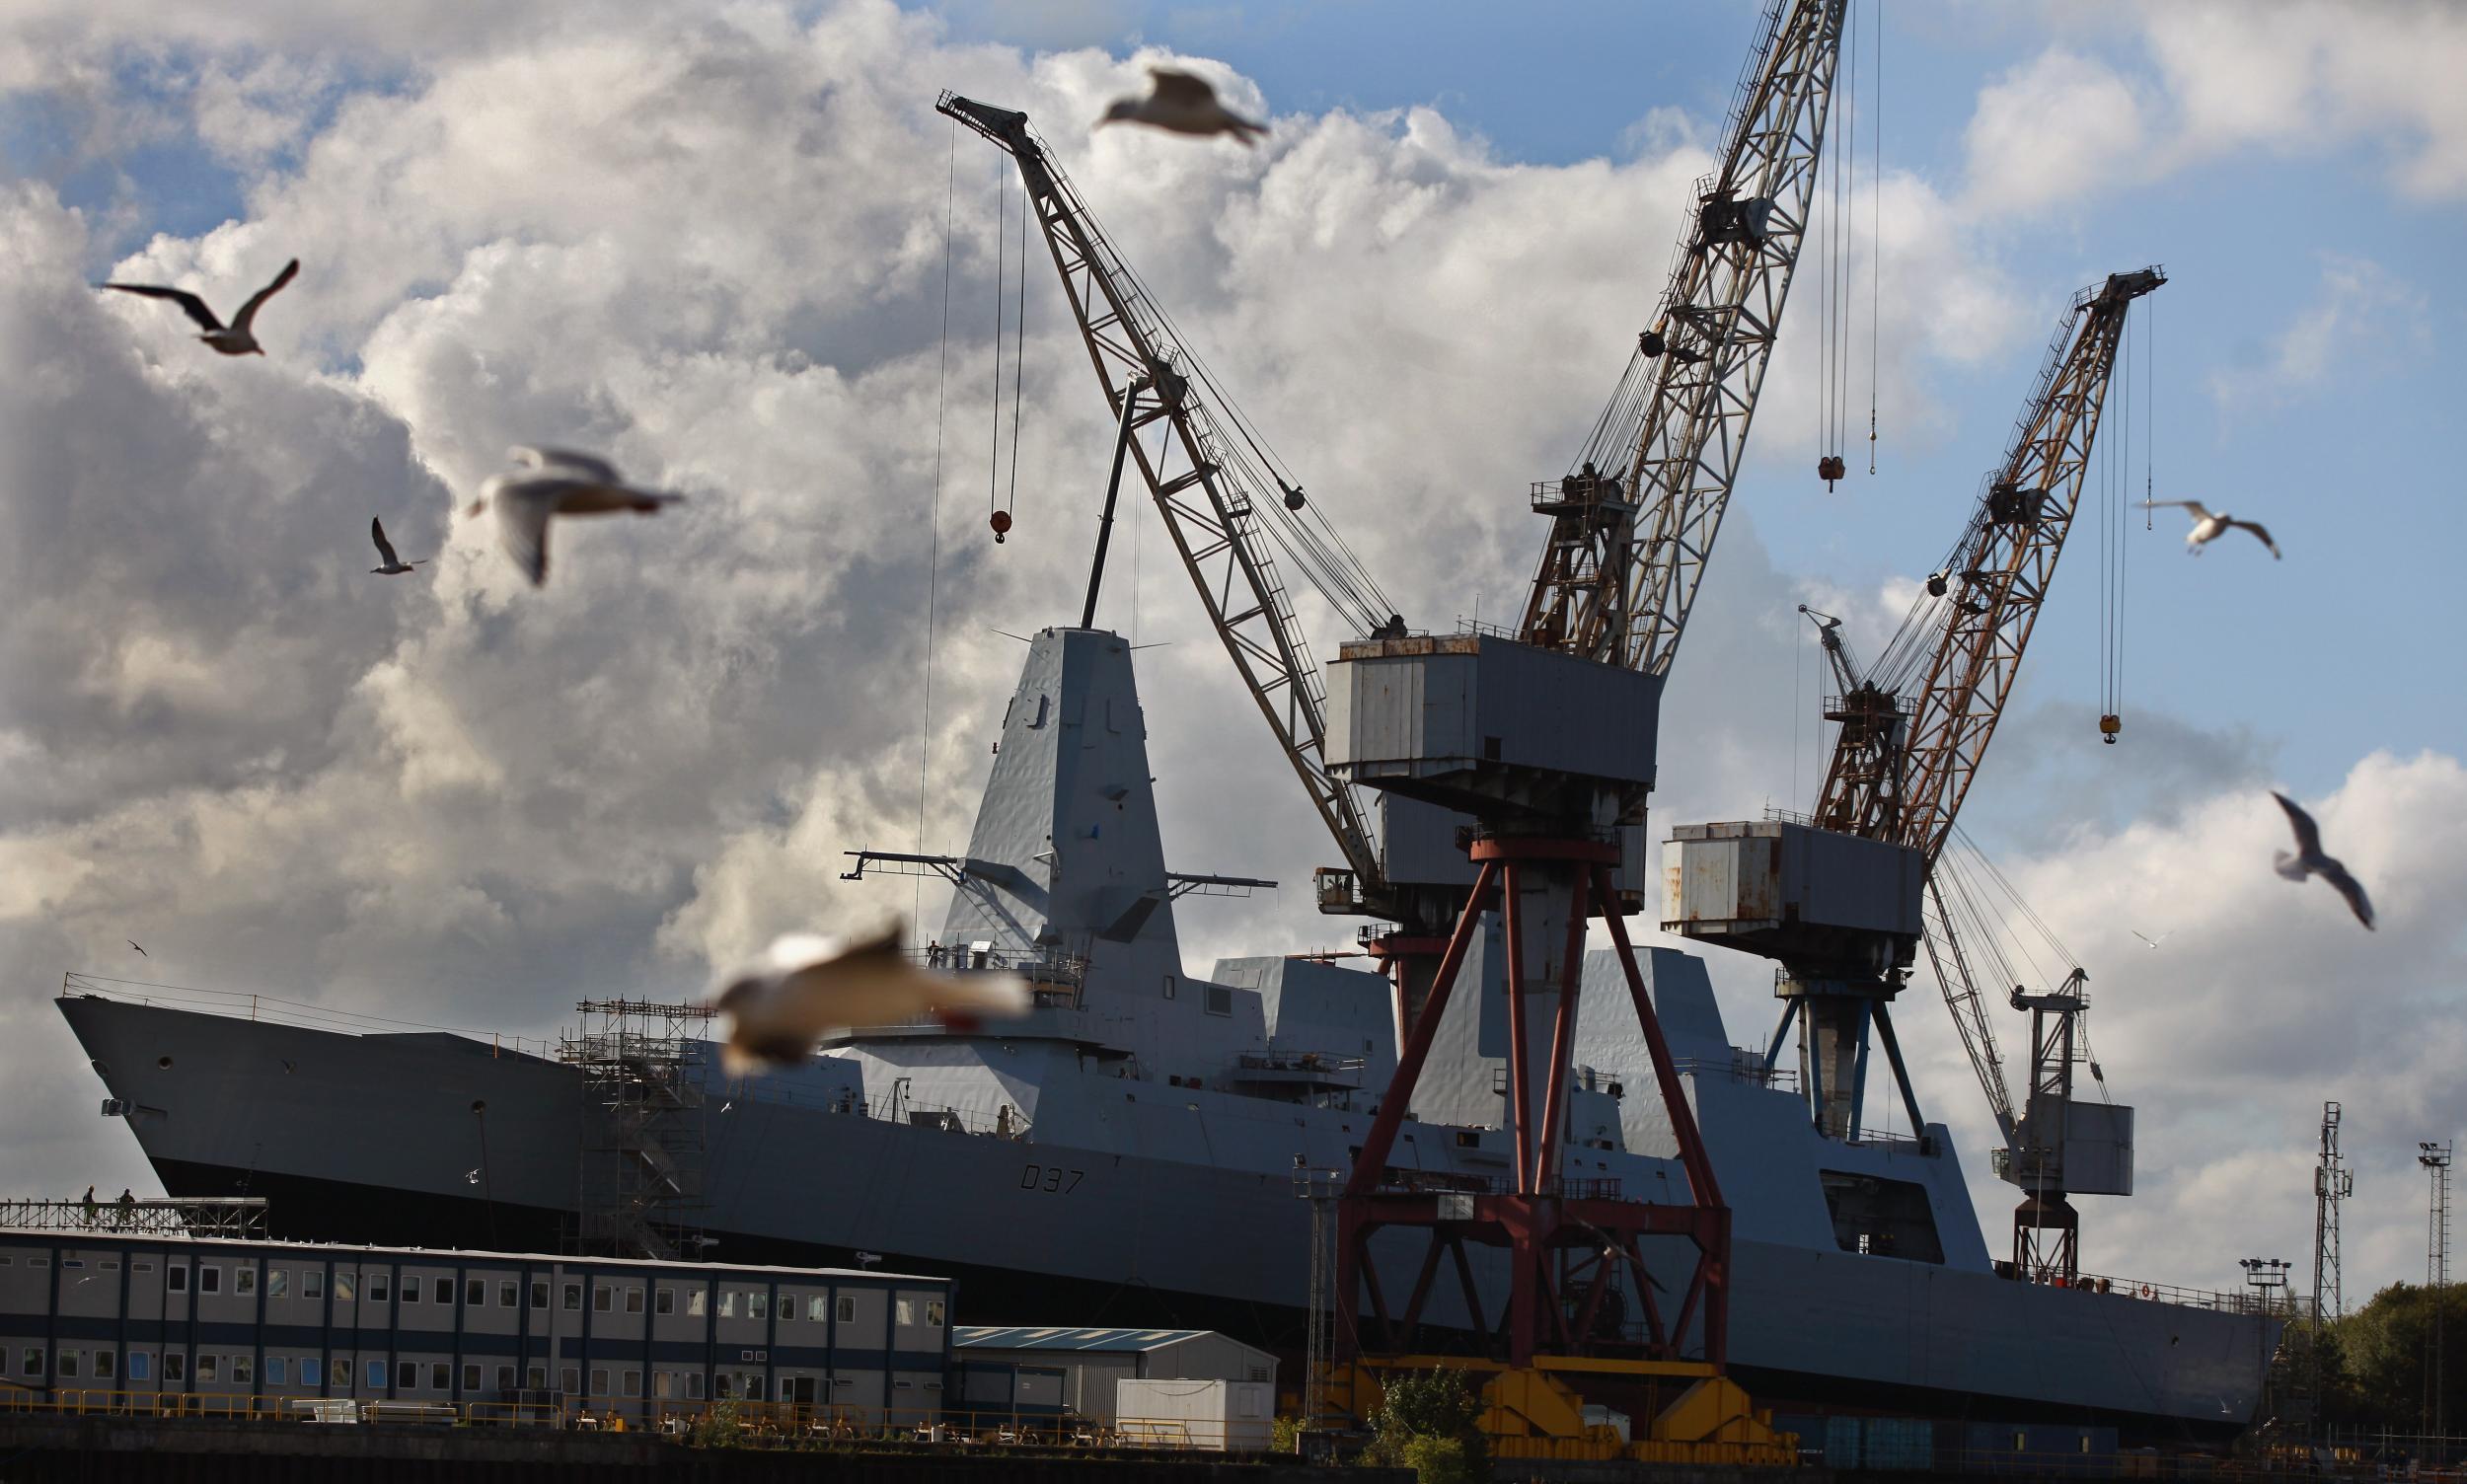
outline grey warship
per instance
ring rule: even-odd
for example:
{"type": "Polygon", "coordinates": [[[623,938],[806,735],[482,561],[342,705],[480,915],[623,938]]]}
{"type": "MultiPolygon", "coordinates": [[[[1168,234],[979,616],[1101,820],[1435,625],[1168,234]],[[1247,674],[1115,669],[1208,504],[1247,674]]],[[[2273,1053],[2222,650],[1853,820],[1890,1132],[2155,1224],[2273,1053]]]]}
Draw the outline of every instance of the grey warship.
{"type": "MultiPolygon", "coordinates": [[[[965,854],[886,858],[954,882],[933,955],[948,972],[1022,971],[1038,990],[1028,1017],[970,1031],[917,1024],[849,1032],[797,1069],[750,1080],[731,1078],[700,1036],[676,1040],[671,1121],[694,1127],[690,1150],[629,1139],[576,1061],[462,1034],[317,1028],[153,1001],[74,976],[58,1004],[122,1119],[170,1192],[262,1194],[277,1237],[445,1245],[569,1247],[598,1210],[594,1181],[639,1191],[667,1182],[692,1225],[660,1224],[657,1202],[636,1202],[641,1241],[707,1244],[730,1260],[885,1265],[953,1276],[969,1321],[1214,1328],[1282,1350],[1300,1345],[1311,1224],[1294,1171],[1349,1168],[1398,1055],[1386,981],[1329,962],[1280,956],[1219,960],[1205,978],[1186,973],[1175,930],[1176,896],[1218,881],[1166,869],[1129,645],[1110,631],[1064,628],[1032,638],[965,854]]],[[[1765,1403],[1876,1405],[1941,1416],[2115,1422],[2140,1438],[2211,1438],[2253,1418],[2280,1320],[2240,1300],[2116,1280],[2056,1287],[2015,1280],[1992,1261],[1947,1131],[1825,1138],[1758,1053],[1734,1050],[1700,959],[1652,949],[1650,994],[1733,1212],[1732,1369],[1765,1403]]],[[[1450,1002],[1391,1165],[1474,1189],[1511,1165],[1502,1123],[1504,995],[1497,943],[1476,944],[1475,993],[1450,1002]]],[[[1595,953],[1575,1051],[1563,1170],[1643,1200],[1676,1200],[1685,1184],[1660,1101],[1623,1093],[1647,1065],[1634,1020],[1611,1015],[1616,965],[1595,953]]]]}

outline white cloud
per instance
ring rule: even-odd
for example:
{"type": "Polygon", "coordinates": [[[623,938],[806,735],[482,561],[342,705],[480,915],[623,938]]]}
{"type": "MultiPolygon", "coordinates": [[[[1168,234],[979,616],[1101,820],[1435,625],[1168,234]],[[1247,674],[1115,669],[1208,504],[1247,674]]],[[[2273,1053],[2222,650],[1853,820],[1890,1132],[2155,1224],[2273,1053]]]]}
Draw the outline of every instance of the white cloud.
{"type": "Polygon", "coordinates": [[[2030,212],[2062,207],[2094,192],[2148,184],[2245,149],[2297,157],[2322,155],[2361,139],[2389,153],[2392,183],[2405,195],[2431,201],[2467,197],[2467,94],[2455,85],[2460,58],[2467,55],[2467,11],[2435,0],[2389,0],[2363,5],[2335,0],[2191,0],[2169,5],[2114,7],[1981,91],[1967,129],[1967,199],[1981,209],[2030,212]],[[2135,55],[2127,59],[2088,54],[2085,45],[2121,39],[2135,55]]]}
{"type": "Polygon", "coordinates": [[[2208,385],[2214,399],[2224,409],[2282,405],[2334,378],[2344,381],[2380,375],[2430,349],[2429,297],[2417,286],[2368,259],[2324,253],[2318,294],[2266,348],[2253,348],[2246,364],[2212,372],[2208,385]]]}
{"type": "Polygon", "coordinates": [[[1966,204],[1982,213],[2030,209],[2073,199],[2141,173],[2139,157],[2148,144],[2141,106],[2129,82],[2103,62],[2058,47],[2018,66],[1981,90],[1965,135],[1968,178],[1966,204]]]}

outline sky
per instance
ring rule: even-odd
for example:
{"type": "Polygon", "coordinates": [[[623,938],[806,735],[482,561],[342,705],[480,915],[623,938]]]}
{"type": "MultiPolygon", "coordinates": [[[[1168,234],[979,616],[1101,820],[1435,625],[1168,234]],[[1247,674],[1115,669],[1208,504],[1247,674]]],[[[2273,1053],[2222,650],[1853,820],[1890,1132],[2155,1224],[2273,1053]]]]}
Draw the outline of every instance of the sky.
{"type": "MultiPolygon", "coordinates": [[[[1513,608],[1542,535],[1523,492],[1578,447],[1658,294],[1690,182],[1709,168],[1756,7],[1339,4],[499,4],[19,0],[0,27],[0,1186],[29,1195],[148,1181],[50,1002],[72,971],[482,1030],[553,1033],[583,995],[692,996],[776,933],[940,910],[907,883],[839,882],[844,850],[960,848],[1027,630],[1074,619],[1111,432],[1051,274],[1031,256],[1021,330],[997,312],[1019,287],[1015,204],[993,151],[932,112],[941,88],[1027,110],[1110,234],[1416,628],[1513,608]],[[458,507],[514,441],[592,447],[686,505],[559,535],[554,580],[532,592],[458,507]],[[1085,126],[1162,60],[1198,68],[1272,130],[1257,150],[1085,126]],[[168,306],[92,291],[104,277],[178,282],[233,305],[296,255],[304,271],[262,316],[263,359],[213,356],[168,306]],[[994,396],[996,325],[1022,346],[1014,410],[994,396]],[[369,576],[372,514],[421,575],[369,576]]],[[[2136,313],[2082,519],[1963,824],[2091,976],[2091,1033],[2111,1094],[2138,1108],[2137,1195],[2084,1201],[2084,1264],[2133,1278],[2231,1287],[2238,1256],[2309,1257],[2312,1149],[2324,1100],[2345,1103],[2348,1298],[2424,1270],[2421,1141],[2467,1124],[2461,1022],[2467,710],[2443,579],[2462,539],[2449,392],[2467,380],[2465,14],[2442,4],[1966,4],[1860,0],[1846,234],[1848,447],[1824,445],[1817,255],[1802,269],[1736,497],[1663,708],[1659,825],[1807,806],[1823,763],[1809,603],[1874,655],[1993,464],[2070,295],[2112,271],[2163,263],[2170,281],[2136,313]],[[2367,934],[2324,886],[2279,880],[2277,786],[2307,803],[2381,911],[2367,934]],[[2264,520],[2285,559],[2237,535],[2190,558],[2179,512],[2129,510],[2145,493],[2264,520]],[[2107,623],[2124,637],[2120,743],[2097,742],[2107,623]],[[2125,568],[2121,601],[2104,597],[2102,532],[2125,568]],[[1838,450],[1854,474],[1828,491],[1814,461],[1838,450]]],[[[1137,638],[1168,855],[1176,869],[1279,878],[1284,891],[1179,913],[1190,960],[1335,944],[1306,886],[1331,853],[1144,509],[1118,533],[1103,622],[1137,638]]],[[[1923,970],[1897,1014],[1928,1115],[1952,1125],[1994,1247],[2012,1199],[1987,1176],[1985,1104],[1923,970]]],[[[1770,1034],[1769,968],[1714,955],[1734,1041],[1770,1034]]],[[[1343,635],[1306,599],[1319,648],[1343,635]]]]}

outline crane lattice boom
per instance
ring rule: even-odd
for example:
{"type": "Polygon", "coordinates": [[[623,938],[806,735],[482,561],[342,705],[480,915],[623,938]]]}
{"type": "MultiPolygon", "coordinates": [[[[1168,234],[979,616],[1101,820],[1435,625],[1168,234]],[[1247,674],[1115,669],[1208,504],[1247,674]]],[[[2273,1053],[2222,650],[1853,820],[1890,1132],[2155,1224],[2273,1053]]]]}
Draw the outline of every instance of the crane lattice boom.
{"type": "Polygon", "coordinates": [[[1905,631],[1937,634],[1923,683],[1906,712],[1876,676],[1846,699],[1842,711],[1886,709],[1867,726],[1844,721],[1816,810],[1816,821],[1827,828],[1912,847],[1932,870],[2000,717],[2075,514],[2130,305],[2166,281],[2159,267],[2110,276],[2076,297],[2053,339],[2035,392],[2021,413],[2009,451],[1985,483],[1953,557],[1919,602],[1932,611],[1905,631]]]}
{"type": "MultiPolygon", "coordinates": [[[[1212,405],[1205,376],[1027,124],[1026,114],[944,93],[936,108],[1011,154],[1109,406],[1123,418],[1129,452],[1234,663],[1357,878],[1376,891],[1381,867],[1359,797],[1325,769],[1325,694],[1261,518],[1277,501],[1298,508],[1300,490],[1272,487],[1275,476],[1256,467],[1237,421],[1212,405]],[[1139,433],[1162,421],[1170,431],[1152,447],[1139,433]]],[[[1378,624],[1382,617],[1365,610],[1349,616],[1378,624]]]]}
{"type": "Polygon", "coordinates": [[[1554,520],[1522,622],[1520,637],[1648,673],[1668,673],[1735,482],[1807,225],[1833,86],[1846,0],[1771,0],[1761,40],[1749,58],[1725,132],[1721,168],[1696,183],[1697,201],[1656,315],[1569,477],[1534,487],[1534,504],[1554,520]]]}

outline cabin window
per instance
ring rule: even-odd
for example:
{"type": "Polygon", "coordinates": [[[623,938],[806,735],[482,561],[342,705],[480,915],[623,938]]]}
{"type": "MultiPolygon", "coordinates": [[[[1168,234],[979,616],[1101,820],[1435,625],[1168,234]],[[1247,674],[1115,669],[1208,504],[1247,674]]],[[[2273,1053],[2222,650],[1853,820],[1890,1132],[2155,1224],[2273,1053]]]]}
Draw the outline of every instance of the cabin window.
{"type": "Polygon", "coordinates": [[[1177,981],[1174,975],[1163,975],[1162,980],[1162,997],[1169,1000],[1176,998],[1177,981]]]}
{"type": "Polygon", "coordinates": [[[853,1323],[856,1318],[856,1300],[854,1296],[845,1295],[838,1297],[836,1314],[839,1323],[853,1323]]]}
{"type": "Polygon", "coordinates": [[[582,1285],[577,1282],[569,1282],[563,1285],[562,1304],[564,1311],[579,1311],[581,1307],[582,1285]]]}
{"type": "Polygon", "coordinates": [[[608,1371],[594,1368],[590,1373],[590,1395],[604,1397],[609,1394],[608,1371]]]}
{"type": "Polygon", "coordinates": [[[432,1297],[435,1302],[442,1305],[452,1305],[454,1289],[453,1280],[447,1277],[438,1277],[432,1280],[432,1297]]]}
{"type": "Polygon", "coordinates": [[[219,1356],[211,1354],[201,1354],[196,1357],[196,1377],[199,1383],[215,1382],[218,1378],[219,1356]]]}
{"type": "Polygon", "coordinates": [[[128,1353],[127,1362],[127,1377],[132,1380],[143,1381],[151,1379],[151,1353],[142,1351],[128,1353]]]}
{"type": "Polygon", "coordinates": [[[221,1269],[212,1265],[201,1265],[198,1269],[198,1289],[201,1294],[219,1294],[221,1286],[221,1269]]]}
{"type": "Polygon", "coordinates": [[[718,1317],[733,1318],[737,1312],[737,1292],[733,1290],[721,1290],[719,1296],[718,1317]]]}
{"type": "Polygon", "coordinates": [[[94,1353],[94,1379],[101,1381],[109,1381],[118,1371],[118,1356],[110,1350],[99,1350],[94,1353]]]}
{"type": "Polygon", "coordinates": [[[287,1270],[277,1269],[268,1269],[266,1276],[266,1296],[268,1299],[278,1299],[287,1298],[289,1291],[289,1274],[287,1270]]]}
{"type": "Polygon", "coordinates": [[[565,1367],[561,1369],[561,1390],[567,1394],[578,1393],[578,1369],[573,1367],[565,1367]]]}
{"type": "Polygon", "coordinates": [[[464,1302],[467,1307],[485,1307],[486,1299],[486,1282],[482,1279],[473,1278],[465,1280],[464,1291],[464,1302]]]}
{"type": "Polygon", "coordinates": [[[701,1400],[704,1395],[704,1377],[701,1372],[688,1372],[686,1378],[687,1398],[691,1400],[701,1400]]]}
{"type": "Polygon", "coordinates": [[[525,1369],[525,1384],[528,1389],[536,1390],[545,1389],[545,1367],[533,1364],[525,1369]]]}
{"type": "Polygon", "coordinates": [[[809,1321],[820,1322],[828,1317],[828,1296],[817,1294],[806,1297],[806,1317],[809,1321]]]}
{"type": "MultiPolygon", "coordinates": [[[[323,1364],[319,1358],[310,1357],[301,1359],[299,1366],[299,1376],[301,1385],[309,1387],[321,1387],[323,1383],[323,1364]]],[[[347,1362],[344,1368],[347,1373],[347,1362]]]]}
{"type": "Polygon", "coordinates": [[[940,1328],[944,1326],[945,1308],[943,1300],[928,1300],[926,1307],[926,1325],[931,1328],[940,1328]]]}
{"type": "MultiPolygon", "coordinates": [[[[136,1273],[150,1273],[155,1271],[155,1262],[139,1260],[132,1264],[132,1271],[136,1273]]],[[[0,1266],[7,1265],[8,1259],[0,1257],[0,1266]]]]}
{"type": "Polygon", "coordinates": [[[495,1376],[496,1388],[500,1394],[514,1390],[514,1366],[501,1364],[496,1369],[495,1376]]]}
{"type": "Polygon", "coordinates": [[[231,1381],[241,1384],[251,1384],[254,1380],[254,1362],[252,1356],[236,1355],[231,1358],[231,1381]]]}
{"type": "Polygon", "coordinates": [[[386,1389],[386,1363],[381,1359],[372,1359],[365,1362],[364,1371],[366,1388],[373,1391],[380,1391],[386,1389]]]}
{"type": "Polygon", "coordinates": [[[497,1295],[497,1302],[500,1307],[511,1309],[518,1305],[518,1284],[512,1280],[502,1280],[498,1282],[497,1295]]]}
{"type": "Polygon", "coordinates": [[[467,1393],[477,1394],[481,1387],[481,1368],[479,1364],[466,1362],[462,1368],[462,1390],[467,1393]]]}
{"type": "Polygon", "coordinates": [[[530,1306],[535,1309],[546,1309],[549,1304],[549,1283],[543,1280],[534,1280],[530,1285],[530,1306]]]}
{"type": "Polygon", "coordinates": [[[696,1288],[688,1293],[688,1314],[692,1317],[701,1318],[706,1316],[707,1310],[708,1291],[696,1288]]]}
{"type": "Polygon", "coordinates": [[[325,1289],[325,1273],[319,1269],[303,1270],[301,1277],[301,1298],[311,1299],[323,1299],[325,1289]]]}
{"type": "Polygon", "coordinates": [[[749,1319],[764,1319],[768,1317],[769,1309],[769,1295],[763,1291],[748,1291],[746,1295],[746,1312],[749,1319]]]}
{"type": "Polygon", "coordinates": [[[675,1291],[672,1287],[662,1286],[657,1289],[655,1295],[655,1312],[660,1315],[672,1315],[675,1310],[675,1291]]]}
{"type": "Polygon", "coordinates": [[[189,1269],[184,1264],[173,1264],[166,1269],[167,1291],[173,1293],[187,1293],[189,1286],[189,1269]]]}
{"type": "Polygon", "coordinates": [[[274,1355],[265,1358],[264,1369],[266,1384],[274,1386],[287,1385],[287,1361],[285,1357],[274,1355]]]}
{"type": "Polygon", "coordinates": [[[186,1383],[186,1355],[179,1352],[166,1352],[163,1358],[163,1379],[165,1383],[186,1383]]]}
{"type": "Polygon", "coordinates": [[[904,1328],[915,1324],[915,1301],[908,1298],[902,1297],[895,1299],[895,1322],[897,1326],[904,1328]]]}
{"type": "Polygon", "coordinates": [[[102,1271],[111,1272],[118,1271],[121,1265],[118,1259],[107,1258],[102,1260],[99,1265],[102,1271]]]}
{"type": "Polygon", "coordinates": [[[235,1295],[240,1296],[253,1296],[257,1290],[257,1270],[253,1264],[236,1267],[234,1271],[235,1295]]]}
{"type": "Polygon", "coordinates": [[[593,1308],[595,1312],[611,1312],[614,1294],[613,1285],[603,1284],[594,1285],[593,1296],[593,1308]]]}
{"type": "Polygon", "coordinates": [[[652,1396],[657,1399],[668,1399],[672,1397],[673,1387],[673,1373],[666,1371],[655,1371],[652,1379],[652,1396]]]}
{"type": "Polygon", "coordinates": [[[630,1314],[639,1314],[643,1312],[643,1290],[638,1286],[631,1286],[626,1291],[625,1311],[630,1314]]]}
{"type": "Polygon", "coordinates": [[[777,1296],[776,1317],[779,1322],[785,1323],[793,1321],[796,1317],[798,1307],[795,1294],[784,1293],[777,1296]]]}
{"type": "MultiPolygon", "coordinates": [[[[402,1285],[401,1301],[407,1304],[423,1301],[420,1281],[416,1276],[405,1278],[402,1285]]],[[[382,1294],[375,1296],[382,1298],[382,1294]]]]}
{"type": "Polygon", "coordinates": [[[79,1377],[81,1357],[79,1352],[65,1349],[58,1352],[56,1359],[57,1376],[64,1379],[79,1377]]]}
{"type": "Polygon", "coordinates": [[[627,1370],[623,1373],[622,1395],[629,1398],[639,1396],[641,1387],[641,1378],[639,1370],[627,1370]]]}
{"type": "Polygon", "coordinates": [[[1219,985],[1208,985],[1206,993],[1205,1012],[1216,1015],[1229,1016],[1233,1013],[1233,992],[1231,988],[1219,985]]]}
{"type": "MultiPolygon", "coordinates": [[[[354,1300],[357,1282],[357,1274],[342,1272],[335,1275],[335,1297],[337,1302],[346,1302],[354,1300]]],[[[371,1298],[381,1299],[385,1295],[372,1288],[371,1298]]]]}

